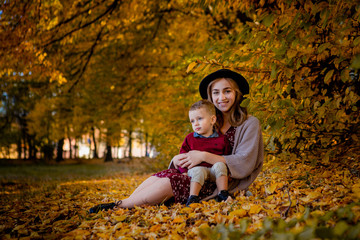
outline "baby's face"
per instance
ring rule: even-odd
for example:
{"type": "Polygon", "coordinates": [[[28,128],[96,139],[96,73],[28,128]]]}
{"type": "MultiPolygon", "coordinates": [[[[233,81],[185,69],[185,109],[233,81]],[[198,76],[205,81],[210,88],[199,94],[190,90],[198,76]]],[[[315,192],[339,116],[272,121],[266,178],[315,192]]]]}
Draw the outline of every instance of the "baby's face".
{"type": "Polygon", "coordinates": [[[202,108],[190,111],[189,112],[189,118],[192,125],[193,130],[197,133],[206,137],[209,137],[213,132],[213,126],[215,123],[216,119],[215,115],[211,115],[206,109],[202,108]]]}

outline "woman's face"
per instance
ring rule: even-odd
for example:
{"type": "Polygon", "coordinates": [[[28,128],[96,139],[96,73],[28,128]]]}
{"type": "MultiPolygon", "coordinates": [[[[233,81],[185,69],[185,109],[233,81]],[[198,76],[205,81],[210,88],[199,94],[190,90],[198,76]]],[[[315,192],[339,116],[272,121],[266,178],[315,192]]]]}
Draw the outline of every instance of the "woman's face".
{"type": "Polygon", "coordinates": [[[212,85],[211,94],[213,103],[217,109],[224,113],[228,112],[234,104],[236,95],[235,91],[230,82],[225,79],[221,79],[219,80],[215,80],[216,82],[212,85]]]}

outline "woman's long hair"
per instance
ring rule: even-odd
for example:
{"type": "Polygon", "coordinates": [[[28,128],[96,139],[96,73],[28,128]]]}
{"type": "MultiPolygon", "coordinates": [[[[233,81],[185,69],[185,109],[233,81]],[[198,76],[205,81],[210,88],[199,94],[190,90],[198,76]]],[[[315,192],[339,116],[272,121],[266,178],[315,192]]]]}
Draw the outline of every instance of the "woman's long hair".
{"type": "MultiPolygon", "coordinates": [[[[229,123],[233,126],[235,127],[239,126],[247,119],[248,115],[247,108],[245,107],[241,107],[240,105],[244,98],[237,84],[233,79],[229,78],[220,78],[212,81],[208,86],[207,90],[208,96],[208,100],[212,102],[213,102],[212,95],[212,88],[215,83],[222,79],[224,79],[228,81],[232,87],[235,92],[235,99],[234,103],[230,109],[229,110],[230,115],[229,119],[229,123]]],[[[223,126],[224,122],[223,113],[219,110],[216,108],[217,121],[216,126],[219,129],[223,126]]]]}

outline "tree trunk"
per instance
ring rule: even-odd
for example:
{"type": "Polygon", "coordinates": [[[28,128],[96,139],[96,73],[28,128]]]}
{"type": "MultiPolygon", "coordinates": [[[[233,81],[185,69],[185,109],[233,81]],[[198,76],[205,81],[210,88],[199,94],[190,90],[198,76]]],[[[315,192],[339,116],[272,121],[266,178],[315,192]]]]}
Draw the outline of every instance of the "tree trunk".
{"type": "Polygon", "coordinates": [[[23,145],[22,149],[23,153],[23,160],[26,160],[27,158],[27,148],[26,135],[25,131],[22,131],[22,141],[23,145]]]}
{"type": "Polygon", "coordinates": [[[29,158],[28,150],[28,146],[25,137],[23,140],[23,158],[24,160],[28,160],[29,158]]]}
{"type": "Polygon", "coordinates": [[[27,134],[27,138],[29,149],[29,159],[31,160],[35,160],[36,158],[36,152],[35,139],[34,135],[31,135],[27,134]]]}
{"type": "Polygon", "coordinates": [[[64,160],[63,157],[63,152],[64,138],[63,138],[59,140],[57,146],[57,153],[56,162],[59,162],[64,160]]]}
{"type": "Polygon", "coordinates": [[[106,149],[105,161],[104,159],[105,162],[113,161],[112,153],[111,148],[111,146],[107,144],[106,149]]]}
{"type": "Polygon", "coordinates": [[[18,117],[17,115],[17,121],[19,125],[19,130],[20,128],[19,135],[20,133],[19,139],[20,149],[18,149],[19,153],[19,159],[26,160],[27,158],[26,152],[27,154],[26,147],[26,123],[24,119],[19,115],[18,117]]]}
{"type": "Polygon", "coordinates": [[[95,131],[94,127],[91,128],[92,132],[92,135],[94,146],[93,158],[98,158],[97,149],[97,147],[95,139],[95,131]]]}
{"type": "Polygon", "coordinates": [[[129,135],[128,142],[129,150],[128,155],[129,159],[132,159],[132,129],[129,130],[129,135]]]}
{"type": "Polygon", "coordinates": [[[34,152],[33,150],[34,155],[34,159],[38,159],[37,158],[38,149],[36,143],[34,146],[34,152]]]}
{"type": "Polygon", "coordinates": [[[145,157],[149,157],[149,151],[148,144],[149,146],[148,141],[148,133],[146,133],[145,136],[145,157]]]}
{"type": "Polygon", "coordinates": [[[70,154],[69,158],[72,159],[72,150],[71,143],[71,139],[69,136],[68,140],[69,138],[69,156],[70,154]]]}
{"type": "Polygon", "coordinates": [[[74,152],[74,158],[75,160],[78,156],[77,152],[78,154],[78,151],[77,138],[75,137],[74,152]]]}
{"type": "Polygon", "coordinates": [[[45,162],[48,162],[53,159],[54,155],[54,146],[50,143],[45,144],[42,148],[42,150],[44,157],[45,162]]]}
{"type": "Polygon", "coordinates": [[[20,161],[22,152],[21,142],[21,138],[19,138],[17,142],[17,148],[18,158],[20,161]]]}
{"type": "Polygon", "coordinates": [[[31,138],[28,134],[27,136],[28,151],[28,159],[31,160],[32,158],[32,153],[33,155],[32,151],[33,149],[31,141],[31,138]]]}

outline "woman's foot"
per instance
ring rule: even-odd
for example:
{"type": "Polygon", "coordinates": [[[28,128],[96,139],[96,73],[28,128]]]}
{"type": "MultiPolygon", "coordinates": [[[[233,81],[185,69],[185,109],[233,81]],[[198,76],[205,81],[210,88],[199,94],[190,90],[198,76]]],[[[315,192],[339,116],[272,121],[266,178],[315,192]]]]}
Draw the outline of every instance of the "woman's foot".
{"type": "Polygon", "coordinates": [[[111,203],[101,204],[95,206],[91,208],[90,207],[89,213],[96,213],[103,210],[107,210],[112,209],[117,206],[121,204],[121,200],[116,202],[111,203]]]}
{"type": "Polygon", "coordinates": [[[190,204],[195,203],[199,203],[199,201],[200,201],[198,196],[194,195],[191,195],[188,199],[186,205],[188,208],[190,204]]]}

